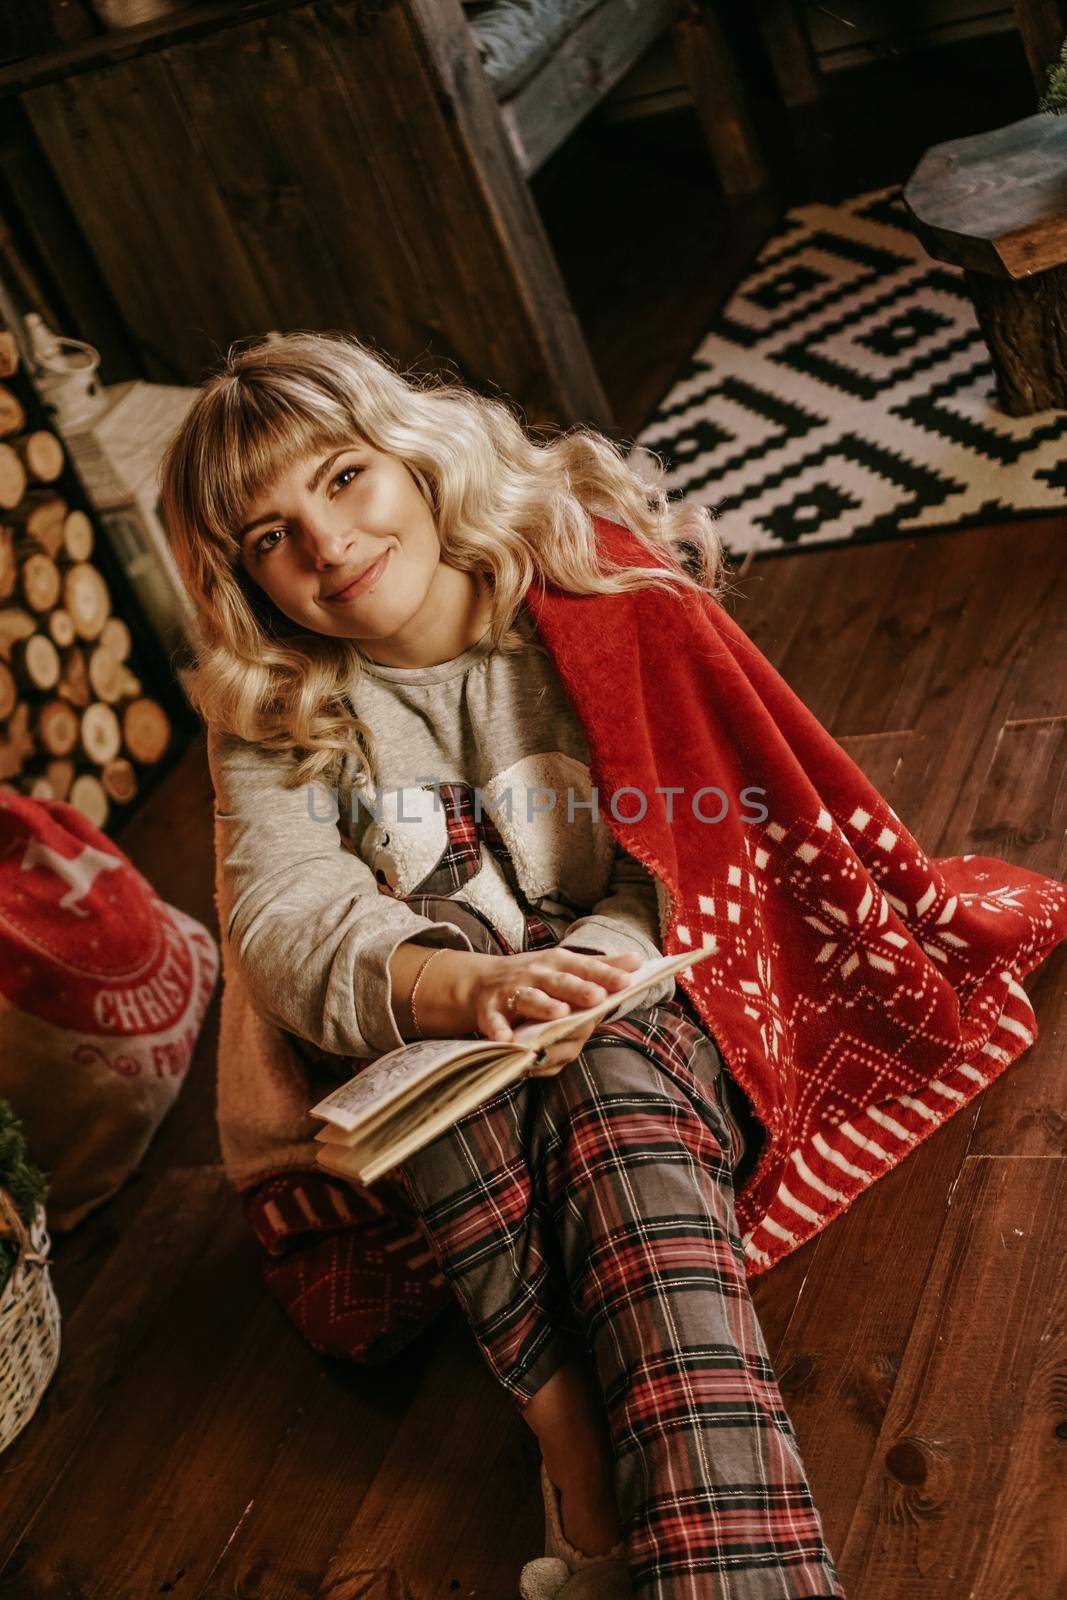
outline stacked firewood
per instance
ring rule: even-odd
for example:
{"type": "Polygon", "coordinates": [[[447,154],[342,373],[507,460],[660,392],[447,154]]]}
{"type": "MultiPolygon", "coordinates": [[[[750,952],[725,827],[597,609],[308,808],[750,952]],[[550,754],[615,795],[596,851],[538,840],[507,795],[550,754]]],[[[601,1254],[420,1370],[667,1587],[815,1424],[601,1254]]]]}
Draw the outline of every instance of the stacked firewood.
{"type": "Polygon", "coordinates": [[[58,486],[67,465],[64,446],[52,430],[34,426],[19,391],[28,396],[12,334],[0,331],[0,423],[0,781],[32,796],[65,800],[80,809],[99,827],[105,827],[113,805],[126,805],[138,794],[138,768],[160,762],[171,740],[170,720],[163,706],[146,692],[131,663],[131,633],[126,623],[114,613],[108,585],[93,559],[94,527],[84,509],[70,505],[58,486]]]}

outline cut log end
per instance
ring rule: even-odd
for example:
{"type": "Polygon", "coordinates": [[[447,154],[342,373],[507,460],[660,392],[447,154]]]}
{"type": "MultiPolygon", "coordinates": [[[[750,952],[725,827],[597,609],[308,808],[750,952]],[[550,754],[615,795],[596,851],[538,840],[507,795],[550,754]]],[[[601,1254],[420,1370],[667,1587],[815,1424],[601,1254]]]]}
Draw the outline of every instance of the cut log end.
{"type": "Polygon", "coordinates": [[[15,450],[8,443],[0,443],[0,509],[12,510],[19,505],[26,488],[26,479],[25,470],[15,450]]]}
{"type": "Polygon", "coordinates": [[[8,329],[0,329],[0,378],[6,378],[14,375],[19,367],[19,350],[14,334],[8,329]]]}
{"type": "Polygon", "coordinates": [[[123,731],[118,718],[111,705],[95,700],[82,714],[80,729],[80,743],[87,759],[101,768],[119,755],[122,745],[123,731]]]}
{"type": "Polygon", "coordinates": [[[84,640],[96,641],[111,611],[110,594],[105,580],[96,568],[87,562],[78,562],[68,567],[63,577],[63,604],[72,617],[77,635],[84,640]]]}
{"type": "Polygon", "coordinates": [[[27,557],[19,569],[19,583],[22,598],[29,609],[39,614],[49,611],[58,601],[62,584],[60,571],[53,559],[43,553],[36,553],[27,557]]]}
{"type": "Polygon", "coordinates": [[[15,644],[12,654],[12,664],[16,679],[23,687],[40,692],[48,692],[55,688],[59,681],[61,669],[60,654],[51,638],[42,633],[35,633],[15,644]]]}
{"type": "Polygon", "coordinates": [[[13,447],[21,460],[28,477],[42,483],[53,483],[62,473],[65,462],[64,449],[55,434],[46,430],[40,430],[20,436],[12,441],[13,447]]]}
{"type": "Polygon", "coordinates": [[[106,764],[102,771],[101,780],[108,797],[118,804],[128,804],[138,793],[138,784],[135,771],[130,761],[122,756],[106,764]]]}
{"type": "Polygon", "coordinates": [[[80,720],[77,710],[63,699],[52,698],[39,706],[36,711],[35,722],[36,742],[44,753],[57,757],[63,757],[73,753],[78,743],[80,720]]]}
{"type": "Polygon", "coordinates": [[[152,765],[160,760],[168,747],[171,735],[169,718],[161,705],[150,697],[140,697],[125,704],[122,715],[122,731],[125,748],[134,761],[143,765],[152,765]]]}
{"type": "Polygon", "coordinates": [[[72,785],[67,802],[82,811],[97,828],[104,830],[111,810],[107,795],[99,778],[91,774],[83,773],[77,776],[72,785]]]}
{"type": "Polygon", "coordinates": [[[67,555],[72,562],[83,562],[88,560],[92,552],[94,544],[94,530],[89,518],[82,510],[74,509],[67,516],[64,522],[62,538],[67,555]]]}
{"type": "Polygon", "coordinates": [[[9,436],[21,433],[25,425],[26,417],[24,407],[15,394],[5,387],[0,386],[0,436],[9,436]]]}
{"type": "Polygon", "coordinates": [[[76,774],[75,764],[67,758],[56,758],[47,762],[44,770],[56,798],[60,800],[67,800],[76,774]]]}

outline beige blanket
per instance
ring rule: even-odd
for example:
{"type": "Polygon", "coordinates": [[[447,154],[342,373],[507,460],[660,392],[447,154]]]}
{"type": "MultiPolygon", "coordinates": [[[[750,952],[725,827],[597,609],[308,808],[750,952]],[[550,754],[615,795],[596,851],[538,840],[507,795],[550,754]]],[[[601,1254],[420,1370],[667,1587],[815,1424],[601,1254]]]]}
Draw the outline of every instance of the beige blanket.
{"type": "Polygon", "coordinates": [[[333,1072],[309,1058],[312,1048],[296,1041],[293,1035],[265,1018],[253,1005],[226,936],[230,910],[219,865],[218,828],[216,823],[215,862],[215,900],[219,920],[222,984],[217,1082],[217,1116],[221,1153],[227,1176],[238,1192],[250,1188],[270,1175],[287,1170],[316,1170],[317,1141],[313,1137],[322,1124],[307,1111],[336,1086],[344,1063],[335,1057],[333,1072]]]}

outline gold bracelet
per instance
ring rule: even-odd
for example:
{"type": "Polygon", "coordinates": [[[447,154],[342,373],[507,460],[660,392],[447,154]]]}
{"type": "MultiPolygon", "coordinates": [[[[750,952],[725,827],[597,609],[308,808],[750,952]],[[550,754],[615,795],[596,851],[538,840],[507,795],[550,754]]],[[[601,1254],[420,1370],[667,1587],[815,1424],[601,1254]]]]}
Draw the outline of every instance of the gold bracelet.
{"type": "Polygon", "coordinates": [[[409,1001],[416,1038],[421,1039],[425,1037],[419,1026],[415,1006],[416,993],[425,971],[433,957],[451,947],[445,946],[439,946],[432,952],[422,964],[417,974],[411,990],[409,1001]]]}

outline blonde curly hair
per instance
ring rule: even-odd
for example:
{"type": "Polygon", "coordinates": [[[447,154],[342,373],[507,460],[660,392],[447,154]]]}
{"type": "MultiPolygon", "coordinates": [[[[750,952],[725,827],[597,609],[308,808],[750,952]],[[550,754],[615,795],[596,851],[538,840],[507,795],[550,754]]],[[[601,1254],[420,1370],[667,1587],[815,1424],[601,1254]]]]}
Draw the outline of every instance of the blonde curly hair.
{"type": "Polygon", "coordinates": [[[574,594],[617,593],[647,586],[724,593],[725,557],[708,508],[670,500],[661,485],[663,463],[646,451],[636,465],[606,436],[589,429],[548,429],[544,443],[533,438],[505,403],[443,378],[405,375],[352,334],[299,331],[231,345],[221,368],[205,381],[163,459],[160,478],[162,516],[175,559],[198,614],[199,641],[193,663],[178,673],[192,705],[208,726],[269,748],[294,751],[299,761],[286,780],[294,786],[325,779],[340,757],[354,757],[360,782],[373,776],[373,733],[353,712],[361,659],[356,642],[301,629],[280,611],[240,565],[240,530],[248,503],[314,450],[363,443],[406,464],[433,513],[443,556],[455,568],[485,572],[492,590],[489,642],[507,654],[524,643],[512,624],[536,575],[574,594]],[[671,558],[671,568],[617,565],[597,550],[593,512],[608,517],[671,558]]]}

